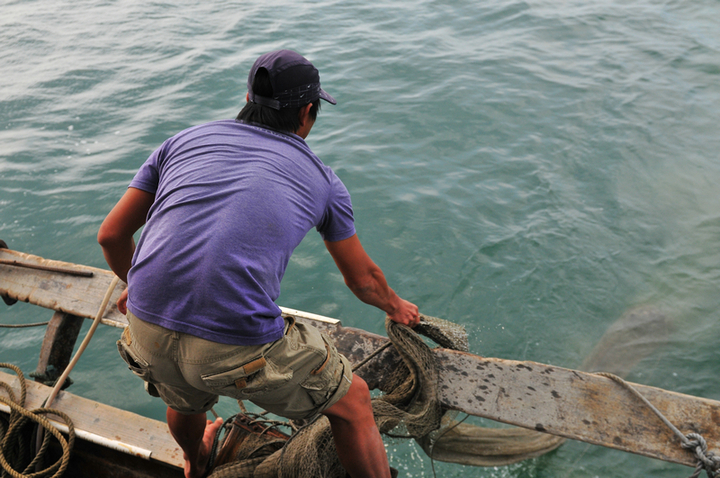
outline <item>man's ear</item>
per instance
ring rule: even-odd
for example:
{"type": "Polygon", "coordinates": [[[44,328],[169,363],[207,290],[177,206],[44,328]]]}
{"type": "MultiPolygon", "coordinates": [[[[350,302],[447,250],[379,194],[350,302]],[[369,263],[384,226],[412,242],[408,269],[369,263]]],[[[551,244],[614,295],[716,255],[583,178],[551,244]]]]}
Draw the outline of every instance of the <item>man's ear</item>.
{"type": "Polygon", "coordinates": [[[311,120],[310,117],[310,110],[312,106],[312,102],[300,108],[299,113],[298,111],[299,124],[301,128],[305,126],[307,122],[311,120]]]}

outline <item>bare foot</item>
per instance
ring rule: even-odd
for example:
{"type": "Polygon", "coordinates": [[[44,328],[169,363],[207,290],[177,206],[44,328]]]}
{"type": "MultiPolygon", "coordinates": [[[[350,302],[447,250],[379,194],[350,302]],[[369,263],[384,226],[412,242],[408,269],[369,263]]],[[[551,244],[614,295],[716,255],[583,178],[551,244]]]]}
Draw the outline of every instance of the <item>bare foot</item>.
{"type": "Polygon", "coordinates": [[[184,454],[185,464],[184,468],[185,478],[204,478],[214,440],[218,430],[223,424],[222,418],[217,418],[214,422],[209,420],[207,422],[203,437],[198,454],[198,458],[197,463],[193,464],[188,460],[187,454],[184,454]]]}

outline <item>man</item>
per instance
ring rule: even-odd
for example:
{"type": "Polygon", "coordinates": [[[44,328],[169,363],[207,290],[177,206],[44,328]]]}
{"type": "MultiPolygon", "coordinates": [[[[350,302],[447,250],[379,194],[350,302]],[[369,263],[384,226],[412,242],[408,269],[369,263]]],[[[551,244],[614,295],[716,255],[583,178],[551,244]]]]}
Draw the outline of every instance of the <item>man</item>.
{"type": "Polygon", "coordinates": [[[419,322],[418,307],[396,295],[386,282],[383,273],[366,254],[355,232],[349,193],[337,176],[314,155],[304,141],[314,124],[321,99],[334,105],[337,101],[320,87],[318,70],[295,51],[281,50],[260,56],[249,73],[247,103],[235,120],[217,121],[185,130],[167,141],[149,157],[100,228],[98,238],[109,266],[128,286],[117,307],[128,316],[129,325],[117,346],[131,370],[153,386],[167,405],[168,427],[185,454],[185,477],[203,477],[214,435],[221,423],[206,421],[206,413],[216,402],[219,394],[252,401],[268,411],[290,418],[309,418],[320,412],[329,418],[340,461],[352,477],[390,476],[387,456],[372,414],[367,384],[351,372],[350,364],[314,328],[284,320],[275,302],[290,255],[309,230],[316,227],[348,286],[359,299],[386,312],[391,320],[413,327],[419,322]],[[136,248],[132,235],[145,225],[136,248]]]}

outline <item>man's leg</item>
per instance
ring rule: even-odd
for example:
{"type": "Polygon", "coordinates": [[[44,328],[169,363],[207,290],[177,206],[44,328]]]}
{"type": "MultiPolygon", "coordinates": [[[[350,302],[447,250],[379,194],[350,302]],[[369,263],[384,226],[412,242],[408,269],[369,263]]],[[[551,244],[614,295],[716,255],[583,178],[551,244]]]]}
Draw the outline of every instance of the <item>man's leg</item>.
{"type": "Polygon", "coordinates": [[[167,423],[172,435],[185,454],[185,478],[200,478],[204,476],[216,432],[222,425],[222,419],[218,418],[214,423],[206,419],[206,413],[186,415],[167,408],[167,423]]]}
{"type": "Polygon", "coordinates": [[[389,478],[391,475],[387,456],[382,439],[373,417],[368,386],[359,376],[353,375],[352,383],[348,392],[344,397],[322,413],[328,417],[339,457],[343,466],[352,478],[389,478]]]}

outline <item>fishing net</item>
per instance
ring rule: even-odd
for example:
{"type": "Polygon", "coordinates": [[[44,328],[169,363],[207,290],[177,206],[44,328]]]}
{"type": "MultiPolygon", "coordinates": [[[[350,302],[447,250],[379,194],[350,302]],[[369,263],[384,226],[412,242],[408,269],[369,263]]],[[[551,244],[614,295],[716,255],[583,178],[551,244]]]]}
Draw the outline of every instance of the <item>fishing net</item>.
{"type": "MultiPolygon", "coordinates": [[[[380,432],[389,436],[415,439],[431,459],[475,466],[501,466],[536,457],[555,449],[564,442],[563,438],[521,428],[488,428],[454,421],[455,412],[447,412],[441,407],[438,389],[438,372],[432,351],[416,332],[425,334],[444,347],[467,351],[467,335],[455,324],[423,315],[423,326],[413,330],[387,320],[386,327],[389,338],[405,364],[390,372],[388,393],[372,400],[374,414],[380,432]]],[[[295,478],[311,476],[331,478],[343,478],[347,476],[338,459],[327,418],[320,416],[284,441],[256,431],[234,455],[234,459],[217,467],[208,478],[295,478]]],[[[661,344],[668,320],[654,310],[638,309],[624,315],[608,332],[608,338],[601,341],[584,365],[585,370],[596,370],[599,365],[606,371],[622,374],[627,372],[627,363],[635,363],[644,352],[649,352],[651,345],[641,332],[649,327],[655,337],[655,345],[661,344]],[[640,343],[648,346],[637,353],[640,343]]]]}
{"type": "MultiPolygon", "coordinates": [[[[371,401],[377,425],[381,433],[410,438],[420,438],[439,428],[443,414],[438,395],[437,384],[438,380],[437,369],[431,350],[417,334],[407,327],[387,321],[387,334],[403,359],[404,366],[396,368],[389,379],[391,392],[371,401]]],[[[346,473],[338,459],[328,419],[321,415],[316,420],[300,429],[278,450],[270,454],[265,449],[249,456],[245,452],[236,455],[235,462],[219,466],[211,473],[210,478],[295,478],[311,476],[331,478],[346,478],[346,473]]],[[[442,335],[441,328],[430,327],[430,334],[442,335]]]]}
{"type": "MultiPolygon", "coordinates": [[[[423,436],[439,427],[443,412],[439,400],[437,388],[437,369],[431,351],[418,335],[408,328],[388,321],[387,326],[388,335],[403,359],[405,367],[399,367],[393,371],[389,380],[391,392],[371,401],[379,432],[412,438],[423,436]]],[[[259,475],[265,478],[276,476],[283,478],[298,478],[302,476],[315,476],[344,478],[346,473],[339,463],[330,431],[328,420],[324,416],[311,426],[303,429],[289,442],[280,454],[278,475],[259,475]],[[320,456],[312,450],[322,450],[320,456]],[[312,443],[310,450],[304,442],[312,443]]]]}

